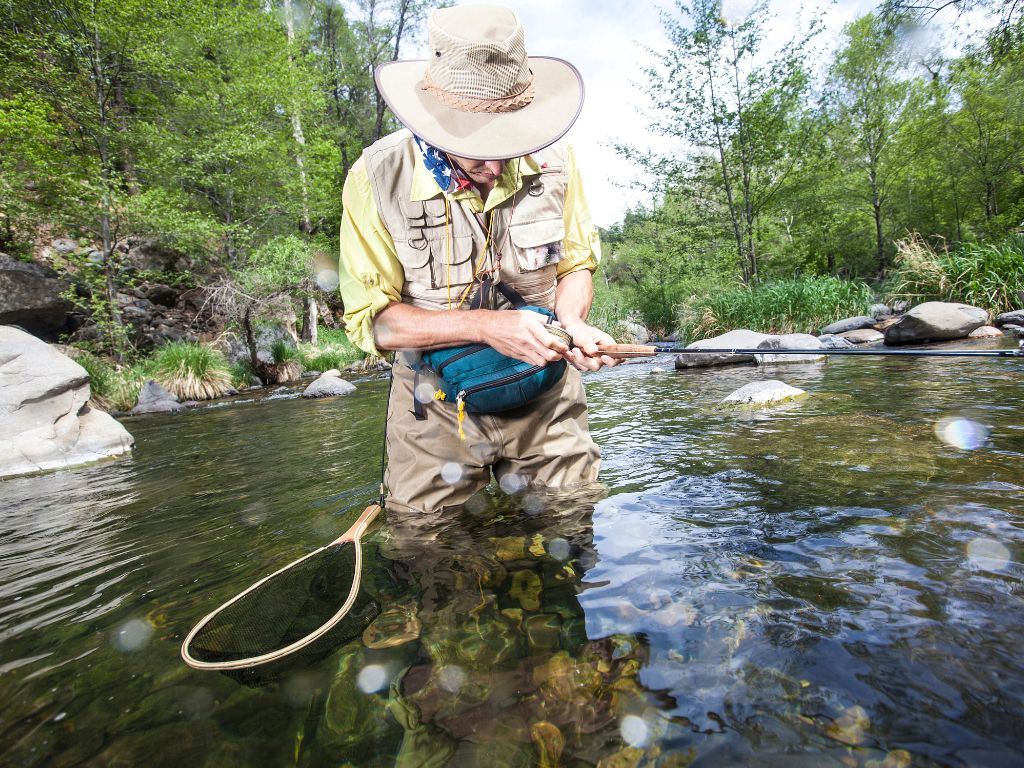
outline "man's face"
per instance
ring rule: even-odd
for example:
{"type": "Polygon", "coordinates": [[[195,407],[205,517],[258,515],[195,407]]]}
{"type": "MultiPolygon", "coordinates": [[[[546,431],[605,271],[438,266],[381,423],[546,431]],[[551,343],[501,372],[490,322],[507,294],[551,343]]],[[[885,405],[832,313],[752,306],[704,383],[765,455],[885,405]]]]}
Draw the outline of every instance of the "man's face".
{"type": "Polygon", "coordinates": [[[450,157],[462,170],[470,180],[479,185],[492,185],[501,173],[507,160],[476,160],[450,155],[450,157]]]}

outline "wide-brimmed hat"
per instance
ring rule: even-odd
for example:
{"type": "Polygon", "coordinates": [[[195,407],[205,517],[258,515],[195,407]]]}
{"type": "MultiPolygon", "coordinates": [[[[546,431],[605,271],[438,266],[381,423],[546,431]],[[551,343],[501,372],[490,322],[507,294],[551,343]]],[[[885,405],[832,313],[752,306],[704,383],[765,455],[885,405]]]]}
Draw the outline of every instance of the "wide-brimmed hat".
{"type": "Polygon", "coordinates": [[[572,125],[581,111],[584,91],[581,75],[572,64],[554,57],[527,57],[522,25],[512,9],[491,5],[471,5],[438,9],[428,18],[429,59],[389,62],[376,68],[375,79],[380,93],[399,121],[428,143],[457,156],[487,160],[520,157],[556,142],[572,125]]]}

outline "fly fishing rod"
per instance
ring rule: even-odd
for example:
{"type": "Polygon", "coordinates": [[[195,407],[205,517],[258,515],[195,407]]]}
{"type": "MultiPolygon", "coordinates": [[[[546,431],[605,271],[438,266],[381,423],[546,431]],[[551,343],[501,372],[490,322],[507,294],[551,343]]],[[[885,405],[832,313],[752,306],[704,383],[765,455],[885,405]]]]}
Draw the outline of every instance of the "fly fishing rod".
{"type": "Polygon", "coordinates": [[[999,350],[963,350],[885,349],[853,349],[847,348],[827,349],[728,348],[673,347],[620,344],[598,345],[600,353],[613,358],[624,359],[650,357],[661,354],[726,355],[828,355],[853,356],[953,357],[1015,358],[1024,359],[1024,341],[1017,349],[999,350]]]}

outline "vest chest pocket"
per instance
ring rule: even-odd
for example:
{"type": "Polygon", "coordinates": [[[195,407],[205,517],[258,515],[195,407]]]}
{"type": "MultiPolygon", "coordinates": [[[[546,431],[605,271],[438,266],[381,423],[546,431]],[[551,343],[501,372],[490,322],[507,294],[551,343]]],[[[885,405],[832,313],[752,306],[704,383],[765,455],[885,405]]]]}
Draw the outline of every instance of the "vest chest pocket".
{"type": "MultiPolygon", "coordinates": [[[[396,251],[404,270],[406,287],[413,296],[441,300],[428,292],[450,287],[461,292],[472,280],[476,246],[468,228],[458,221],[448,221],[443,198],[424,201],[404,201],[400,204],[404,214],[405,231],[393,234],[396,251]]],[[[453,209],[453,218],[457,219],[459,212],[453,209]]]]}

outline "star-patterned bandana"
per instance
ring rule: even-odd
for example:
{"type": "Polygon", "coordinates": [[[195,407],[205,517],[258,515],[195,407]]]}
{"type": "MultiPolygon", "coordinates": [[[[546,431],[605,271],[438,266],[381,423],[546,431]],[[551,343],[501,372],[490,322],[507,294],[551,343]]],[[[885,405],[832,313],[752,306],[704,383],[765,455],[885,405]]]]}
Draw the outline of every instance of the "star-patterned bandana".
{"type": "Polygon", "coordinates": [[[424,165],[442,190],[447,194],[452,194],[470,187],[471,181],[464,176],[461,171],[450,162],[446,153],[433,147],[417,136],[413,136],[415,143],[420,152],[424,165]]]}

